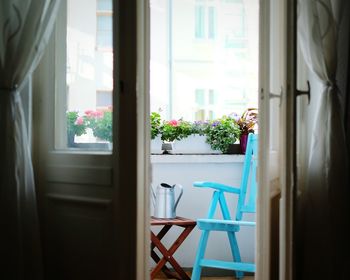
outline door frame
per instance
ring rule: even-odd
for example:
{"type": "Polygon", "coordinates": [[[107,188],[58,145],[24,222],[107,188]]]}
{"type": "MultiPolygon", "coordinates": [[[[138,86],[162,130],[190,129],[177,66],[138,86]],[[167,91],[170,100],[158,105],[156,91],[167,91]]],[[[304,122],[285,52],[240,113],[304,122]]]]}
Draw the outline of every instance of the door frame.
{"type": "Polygon", "coordinates": [[[148,266],[150,233],[149,228],[149,191],[151,171],[150,162],[149,82],[149,8],[148,1],[127,0],[127,1],[113,0],[113,12],[116,18],[113,23],[114,45],[118,58],[114,60],[114,108],[119,108],[115,111],[113,123],[118,124],[112,128],[115,136],[113,141],[113,160],[114,172],[113,176],[114,196],[114,229],[115,237],[114,248],[117,255],[115,267],[116,279],[149,279],[149,270],[148,266]]]}
{"type": "MultiPolygon", "coordinates": [[[[128,228],[116,229],[120,238],[117,243],[117,252],[129,252],[117,266],[117,275],[123,279],[149,279],[148,263],[149,255],[149,188],[151,177],[151,172],[149,144],[149,41],[149,1],[139,1],[135,0],[123,1],[114,0],[116,14],[123,9],[123,14],[118,14],[119,22],[114,22],[114,29],[119,28],[118,36],[114,38],[120,59],[120,64],[113,66],[121,72],[114,77],[115,84],[114,88],[120,93],[114,105],[123,104],[116,116],[119,127],[114,129],[115,136],[113,145],[119,153],[114,155],[116,170],[115,178],[116,200],[115,213],[116,221],[115,225],[132,222],[132,234],[128,228]],[[137,178],[130,182],[130,174],[137,174],[137,178]],[[129,213],[122,218],[120,213],[129,213]],[[128,120],[133,122],[124,123],[128,120]]],[[[282,101],[285,105],[285,112],[283,116],[283,144],[284,148],[281,152],[286,164],[280,178],[281,193],[285,196],[285,207],[281,207],[280,234],[280,271],[279,280],[293,280],[293,225],[295,186],[295,80],[295,31],[287,39],[286,50],[287,58],[287,87],[282,101]]],[[[261,192],[258,206],[256,260],[257,265],[256,280],[269,280],[270,266],[270,248],[271,244],[270,235],[270,213],[270,194],[261,192]]],[[[261,54],[259,64],[264,65],[259,87],[267,90],[259,92],[260,127],[269,130],[268,119],[268,113],[263,110],[269,91],[267,71],[269,66],[269,42],[270,38],[268,29],[270,12],[270,0],[260,0],[260,42],[261,54]]],[[[296,22],[295,14],[296,8],[296,0],[286,0],[287,6],[287,17],[286,22],[288,30],[294,30],[296,22]]],[[[259,142],[260,149],[259,154],[260,162],[270,159],[268,154],[269,140],[260,133],[259,142]]],[[[258,171],[260,185],[270,184],[267,167],[261,164],[258,171]]]]}

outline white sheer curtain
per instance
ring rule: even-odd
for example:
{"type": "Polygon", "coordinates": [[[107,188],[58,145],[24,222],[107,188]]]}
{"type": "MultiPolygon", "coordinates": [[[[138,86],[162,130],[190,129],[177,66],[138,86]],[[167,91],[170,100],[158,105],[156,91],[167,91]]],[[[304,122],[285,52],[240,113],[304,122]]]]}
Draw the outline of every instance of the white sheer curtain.
{"type": "Polygon", "coordinates": [[[58,7],[60,1],[38,0],[8,0],[0,2],[0,158],[0,248],[1,260],[0,279],[42,279],[42,260],[35,190],[31,155],[23,109],[19,92],[24,81],[31,73],[39,60],[48,40],[53,27],[58,7]]]}
{"type": "Polygon", "coordinates": [[[316,75],[323,87],[321,92],[312,91],[311,97],[319,100],[313,128],[307,173],[308,177],[305,189],[301,190],[300,203],[299,232],[302,242],[297,260],[300,266],[300,273],[297,277],[301,279],[344,279],[348,277],[348,273],[344,275],[347,251],[347,221],[348,217],[347,205],[347,181],[347,152],[343,118],[340,105],[339,92],[336,81],[337,59],[337,40],[341,0],[299,0],[298,32],[301,48],[306,62],[310,70],[316,75]],[[314,96],[320,94],[319,98],[314,96]]]}

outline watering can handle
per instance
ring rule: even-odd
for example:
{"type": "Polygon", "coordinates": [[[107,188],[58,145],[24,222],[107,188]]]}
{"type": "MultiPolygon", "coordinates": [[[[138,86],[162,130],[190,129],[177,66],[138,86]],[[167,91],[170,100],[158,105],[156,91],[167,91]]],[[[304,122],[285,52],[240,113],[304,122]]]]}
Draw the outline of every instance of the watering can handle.
{"type": "Polygon", "coordinates": [[[175,211],[179,202],[179,201],[183,194],[183,187],[181,185],[177,184],[175,184],[174,187],[175,188],[176,186],[180,188],[180,193],[178,197],[174,206],[174,211],[175,211]]]}
{"type": "Polygon", "coordinates": [[[151,193],[152,203],[155,208],[156,197],[156,193],[155,195],[154,189],[151,184],[150,189],[151,189],[151,193]]]}

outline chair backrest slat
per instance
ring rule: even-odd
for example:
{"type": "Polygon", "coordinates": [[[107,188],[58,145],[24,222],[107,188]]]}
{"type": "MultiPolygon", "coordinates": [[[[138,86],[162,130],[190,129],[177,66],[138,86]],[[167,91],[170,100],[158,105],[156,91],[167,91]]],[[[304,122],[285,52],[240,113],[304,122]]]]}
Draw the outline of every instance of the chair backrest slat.
{"type": "Polygon", "coordinates": [[[257,186],[256,175],[257,167],[258,145],[258,136],[254,134],[249,134],[248,136],[247,145],[242,175],[240,190],[240,193],[237,205],[236,216],[236,220],[241,220],[243,213],[247,212],[252,213],[256,213],[256,202],[257,186]],[[247,197],[247,191],[248,193],[248,200],[247,197]]]}

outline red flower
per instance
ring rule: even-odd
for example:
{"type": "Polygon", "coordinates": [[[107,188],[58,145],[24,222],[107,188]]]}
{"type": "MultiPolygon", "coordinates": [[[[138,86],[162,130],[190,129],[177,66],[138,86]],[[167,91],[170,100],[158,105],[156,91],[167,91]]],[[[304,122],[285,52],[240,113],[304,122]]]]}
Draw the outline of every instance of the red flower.
{"type": "Polygon", "coordinates": [[[174,126],[172,127],[178,126],[179,122],[176,120],[171,120],[167,123],[172,126],[174,126]]]}

